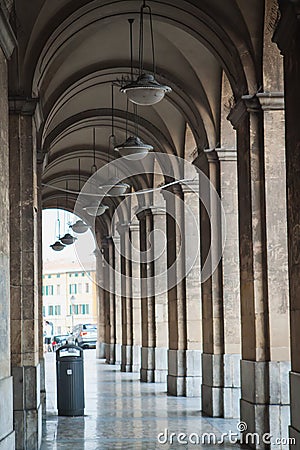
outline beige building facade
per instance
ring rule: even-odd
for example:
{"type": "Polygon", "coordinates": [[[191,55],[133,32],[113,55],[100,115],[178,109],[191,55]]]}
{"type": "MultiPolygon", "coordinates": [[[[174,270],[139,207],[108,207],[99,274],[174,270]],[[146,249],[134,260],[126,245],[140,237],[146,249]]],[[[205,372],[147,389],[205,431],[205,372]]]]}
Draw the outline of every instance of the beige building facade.
{"type": "Polygon", "coordinates": [[[63,264],[58,260],[56,263],[50,262],[43,264],[43,283],[42,287],[43,303],[43,317],[45,321],[49,321],[53,327],[53,335],[66,334],[72,331],[73,327],[78,324],[85,323],[97,323],[97,304],[95,276],[95,270],[83,271],[81,265],[69,264],[63,264]]]}

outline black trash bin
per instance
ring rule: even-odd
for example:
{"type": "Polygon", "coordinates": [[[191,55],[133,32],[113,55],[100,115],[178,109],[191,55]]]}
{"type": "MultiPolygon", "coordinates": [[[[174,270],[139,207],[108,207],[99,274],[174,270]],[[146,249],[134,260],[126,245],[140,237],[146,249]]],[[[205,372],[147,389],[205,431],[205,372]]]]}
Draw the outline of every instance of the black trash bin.
{"type": "Polygon", "coordinates": [[[80,416],[84,415],[84,409],[85,405],[84,398],[84,378],[83,355],[83,350],[78,346],[71,344],[66,344],[58,349],[56,352],[56,363],[57,385],[57,398],[58,416],[80,416]]]}

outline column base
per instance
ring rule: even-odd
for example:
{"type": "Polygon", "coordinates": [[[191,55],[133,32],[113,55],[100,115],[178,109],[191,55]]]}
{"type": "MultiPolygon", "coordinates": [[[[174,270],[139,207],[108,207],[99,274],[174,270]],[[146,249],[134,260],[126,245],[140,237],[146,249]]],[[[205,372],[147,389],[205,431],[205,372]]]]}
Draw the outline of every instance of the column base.
{"type": "Polygon", "coordinates": [[[106,363],[109,364],[115,364],[115,344],[104,344],[105,352],[106,363]]]}
{"type": "Polygon", "coordinates": [[[42,409],[42,416],[45,417],[46,415],[46,398],[45,379],[45,362],[44,357],[40,360],[39,365],[40,363],[40,387],[41,385],[40,392],[40,401],[42,409]]]}
{"type": "Polygon", "coordinates": [[[7,450],[15,450],[15,434],[13,430],[13,377],[8,377],[0,380],[0,411],[5,412],[5,414],[1,414],[0,429],[0,449],[7,450]]]}
{"type": "Polygon", "coordinates": [[[223,402],[223,414],[224,418],[240,418],[240,400],[241,396],[240,367],[241,355],[237,354],[225,354],[223,360],[224,358],[224,388],[223,393],[224,397],[223,402]]]}
{"type": "Polygon", "coordinates": [[[115,365],[120,371],[121,369],[121,365],[122,355],[121,344],[115,344],[115,365]]]}
{"type": "Polygon", "coordinates": [[[135,346],[132,346],[132,372],[137,373],[139,373],[141,368],[141,346],[137,345],[133,345],[135,346]]]}
{"type": "Polygon", "coordinates": [[[202,380],[201,373],[201,351],[195,350],[168,350],[168,365],[167,388],[168,395],[192,397],[201,397],[201,384],[202,380]]]}
{"type": "Polygon", "coordinates": [[[132,372],[132,346],[130,345],[122,345],[121,348],[121,371],[124,372],[132,372]]]}
{"type": "Polygon", "coordinates": [[[40,365],[37,366],[13,367],[12,371],[14,391],[14,427],[16,434],[16,450],[23,450],[24,448],[33,450],[37,450],[41,447],[42,433],[42,406],[40,402],[40,365]]]}
{"type": "Polygon", "coordinates": [[[164,348],[142,347],[142,367],[140,373],[141,381],[146,382],[167,382],[168,366],[168,349],[164,348]]]}
{"type": "Polygon", "coordinates": [[[105,346],[106,344],[102,342],[97,342],[96,351],[96,358],[99,359],[105,359],[106,356],[105,351],[105,346]]]}
{"type": "Polygon", "coordinates": [[[223,363],[224,365],[223,355],[210,354],[204,353],[202,356],[203,378],[202,391],[202,409],[203,413],[211,417],[223,417],[224,405],[224,380],[223,363]]]}
{"type": "MultiPolygon", "coordinates": [[[[261,436],[266,433],[270,433],[275,439],[288,439],[288,428],[290,421],[289,396],[289,381],[288,376],[290,368],[290,362],[258,362],[241,360],[241,367],[242,390],[241,409],[241,420],[247,424],[247,433],[257,433],[261,436]]],[[[260,442],[259,444],[255,443],[248,443],[252,448],[261,449],[266,448],[266,445],[260,442]]],[[[283,444],[279,445],[271,444],[269,448],[276,449],[282,449],[289,447],[283,444]]]]}

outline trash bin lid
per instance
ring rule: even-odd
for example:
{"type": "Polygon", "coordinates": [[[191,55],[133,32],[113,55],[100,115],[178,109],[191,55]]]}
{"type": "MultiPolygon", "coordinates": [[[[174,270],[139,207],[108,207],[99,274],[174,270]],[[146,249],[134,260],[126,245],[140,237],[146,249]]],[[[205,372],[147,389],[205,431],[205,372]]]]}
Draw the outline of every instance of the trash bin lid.
{"type": "Polygon", "coordinates": [[[68,357],[75,358],[73,357],[78,358],[82,357],[83,353],[83,351],[80,347],[70,344],[66,344],[58,349],[56,352],[56,359],[62,359],[68,357]]]}

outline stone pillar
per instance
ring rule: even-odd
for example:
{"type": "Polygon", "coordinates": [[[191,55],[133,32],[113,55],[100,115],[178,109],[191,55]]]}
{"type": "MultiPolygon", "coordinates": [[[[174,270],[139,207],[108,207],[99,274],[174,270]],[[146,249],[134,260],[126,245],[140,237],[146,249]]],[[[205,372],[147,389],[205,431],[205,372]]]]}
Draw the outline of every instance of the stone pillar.
{"type": "Polygon", "coordinates": [[[199,182],[192,183],[181,185],[184,197],[184,241],[186,262],[191,256],[192,260],[192,267],[186,267],[186,309],[187,331],[186,370],[186,391],[185,395],[188,397],[201,397],[202,373],[202,311],[201,288],[200,240],[200,221],[199,182]],[[196,257],[194,250],[198,244],[198,253],[196,257]]]}
{"type": "Polygon", "coordinates": [[[222,259],[223,306],[224,326],[224,375],[223,398],[223,416],[226,418],[240,417],[240,400],[241,392],[240,385],[241,336],[240,313],[240,282],[239,259],[238,220],[237,172],[237,150],[221,148],[216,150],[218,156],[220,167],[220,194],[226,220],[226,230],[221,231],[226,234],[226,239],[222,259]]]}
{"type": "Polygon", "coordinates": [[[27,449],[34,450],[39,448],[41,442],[42,420],[42,410],[40,402],[39,326],[38,281],[38,248],[37,213],[38,209],[37,196],[37,182],[36,149],[34,143],[32,118],[26,105],[22,101],[16,102],[15,98],[11,103],[10,120],[10,219],[11,237],[10,244],[11,262],[10,266],[12,307],[11,316],[11,359],[14,388],[14,425],[16,433],[16,449],[27,449]],[[14,109],[16,105],[21,106],[20,110],[14,109]],[[26,111],[27,115],[23,115],[21,111],[26,111]]]}
{"type": "MultiPolygon", "coordinates": [[[[196,396],[200,395],[200,369],[199,354],[190,349],[188,342],[188,325],[187,320],[188,316],[186,276],[186,259],[188,246],[186,246],[188,237],[185,227],[188,223],[185,218],[184,197],[181,187],[176,185],[163,191],[164,197],[166,201],[167,219],[167,251],[168,285],[169,347],[168,356],[168,368],[167,387],[169,395],[184,396],[196,396]]],[[[193,311],[195,312],[199,311],[199,307],[193,311]]],[[[198,300],[200,303],[200,294],[198,300]]]]}
{"type": "Polygon", "coordinates": [[[105,267],[104,271],[105,281],[105,307],[104,305],[105,313],[105,350],[106,362],[109,364],[115,364],[115,339],[116,333],[115,310],[115,287],[114,264],[114,244],[112,238],[105,238],[102,242],[102,249],[104,253],[105,267]]]}
{"type": "MultiPolygon", "coordinates": [[[[203,344],[202,367],[203,372],[202,395],[202,411],[206,414],[213,417],[219,417],[223,416],[224,359],[224,327],[223,304],[222,277],[222,267],[220,262],[216,269],[209,278],[202,283],[203,339],[203,344]]],[[[217,201],[216,197],[209,193],[209,205],[208,212],[201,204],[201,261],[202,267],[206,264],[212,264],[217,258],[221,245],[221,224],[220,205],[217,201]],[[215,240],[211,240],[211,228],[214,227],[215,240]],[[206,262],[211,246],[211,260],[206,262]]],[[[197,164],[200,169],[209,179],[211,184],[219,195],[220,191],[220,167],[218,158],[215,151],[207,150],[199,159],[197,164]]],[[[204,195],[203,189],[208,189],[203,184],[200,177],[200,196],[204,195]]]]}
{"type": "Polygon", "coordinates": [[[120,236],[118,235],[113,236],[114,248],[115,249],[114,254],[115,279],[115,324],[116,328],[115,335],[115,365],[121,370],[121,356],[122,334],[122,312],[121,289],[121,269],[120,246],[120,236]]]}
{"type": "MultiPolygon", "coordinates": [[[[237,130],[238,166],[240,261],[241,269],[242,358],[241,369],[242,396],[241,401],[241,419],[247,423],[249,432],[255,432],[259,434],[270,433],[275,437],[287,437],[283,430],[287,425],[286,411],[288,402],[287,381],[285,373],[288,369],[288,338],[289,332],[287,310],[287,290],[285,226],[284,174],[278,162],[283,155],[283,116],[276,106],[278,98],[271,109],[280,113],[272,118],[272,113],[261,106],[272,94],[260,94],[253,97],[245,96],[236,106],[229,116],[237,130]]],[[[263,443],[254,446],[263,447],[263,443]]]]}
{"type": "Polygon", "coordinates": [[[141,326],[142,328],[141,307],[141,287],[139,282],[140,278],[140,261],[139,248],[140,234],[139,225],[137,221],[132,221],[130,225],[130,231],[132,250],[133,255],[132,256],[131,266],[132,266],[132,313],[132,345],[133,343],[132,352],[132,372],[140,372],[141,366],[141,348],[142,344],[141,339],[142,333],[141,326]]]}
{"type": "Polygon", "coordinates": [[[164,210],[150,206],[136,212],[140,225],[141,276],[142,308],[142,354],[141,381],[148,382],[166,382],[168,365],[167,352],[167,336],[168,332],[167,323],[167,279],[162,275],[166,270],[167,266],[166,251],[161,252],[161,247],[157,241],[159,238],[163,244],[166,226],[164,210]]]}
{"type": "Polygon", "coordinates": [[[44,418],[46,414],[46,397],[45,374],[44,346],[43,326],[44,322],[43,311],[43,303],[42,286],[43,282],[42,278],[43,272],[42,239],[42,161],[38,161],[37,168],[37,201],[38,205],[37,220],[37,229],[38,237],[37,241],[38,251],[38,313],[39,327],[38,331],[39,335],[39,353],[40,375],[40,399],[42,407],[42,414],[44,418]]]}
{"type": "Polygon", "coordinates": [[[299,352],[300,334],[299,324],[300,320],[300,228],[300,140],[299,114],[300,94],[299,84],[300,72],[300,56],[299,52],[300,42],[300,1],[291,1],[279,2],[281,17],[275,33],[274,38],[284,58],[285,104],[286,148],[287,205],[288,231],[288,261],[290,308],[291,340],[291,359],[290,388],[291,416],[290,437],[296,440],[292,448],[299,450],[300,446],[300,356],[299,352]]]}
{"type": "Polygon", "coordinates": [[[14,302],[14,298],[10,296],[10,275],[9,242],[10,238],[9,229],[9,134],[8,107],[7,74],[7,62],[1,48],[2,44],[0,36],[0,114],[1,118],[0,131],[0,206],[1,216],[0,221],[1,225],[0,244],[0,319],[0,334],[2,338],[0,341],[0,409],[1,413],[0,430],[0,448],[6,450],[14,450],[15,446],[15,434],[13,430],[13,379],[11,375],[11,361],[10,348],[11,344],[10,333],[10,314],[14,312],[14,307],[16,306],[16,314],[21,314],[14,302]]]}
{"type": "Polygon", "coordinates": [[[130,229],[128,223],[118,224],[118,231],[120,235],[121,266],[121,290],[122,296],[121,300],[122,308],[122,326],[121,371],[124,372],[132,372],[132,296],[131,291],[132,287],[130,278],[132,274],[131,257],[130,229]]]}
{"type": "Polygon", "coordinates": [[[105,315],[104,317],[105,311],[105,295],[103,285],[103,256],[100,250],[95,250],[94,254],[96,258],[96,278],[97,288],[96,286],[97,294],[97,331],[98,333],[96,354],[98,359],[105,359],[105,315]]]}

